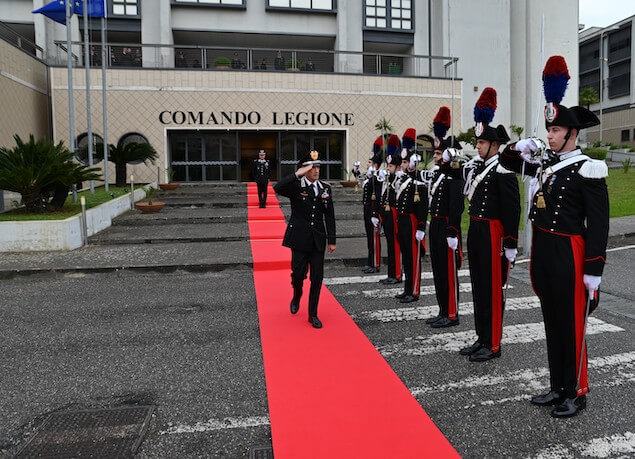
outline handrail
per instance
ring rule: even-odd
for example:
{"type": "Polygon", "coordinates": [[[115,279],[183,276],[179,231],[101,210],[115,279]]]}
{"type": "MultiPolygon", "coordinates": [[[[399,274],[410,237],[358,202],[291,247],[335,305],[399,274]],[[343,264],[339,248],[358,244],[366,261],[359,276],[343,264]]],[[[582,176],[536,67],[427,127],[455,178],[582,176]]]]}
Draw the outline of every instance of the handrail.
{"type": "Polygon", "coordinates": [[[0,20],[0,27],[1,27],[7,30],[17,37],[17,47],[24,50],[23,45],[22,47],[22,42],[25,42],[32,46],[36,51],[40,51],[43,55],[45,50],[27,38],[22,35],[10,26],[4,22],[5,21],[0,20]]]}

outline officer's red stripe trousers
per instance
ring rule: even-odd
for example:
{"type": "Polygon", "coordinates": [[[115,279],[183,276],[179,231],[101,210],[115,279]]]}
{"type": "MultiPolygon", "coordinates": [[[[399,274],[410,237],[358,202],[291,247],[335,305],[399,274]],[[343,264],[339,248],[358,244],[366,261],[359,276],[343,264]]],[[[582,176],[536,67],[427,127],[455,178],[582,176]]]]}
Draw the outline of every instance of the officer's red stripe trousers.
{"type": "Polygon", "coordinates": [[[502,267],[501,263],[502,243],[504,232],[502,224],[500,220],[490,220],[491,253],[492,281],[492,319],[491,323],[492,331],[492,343],[491,350],[493,353],[500,351],[502,336],[503,303],[502,292],[502,267]]]}
{"type": "Polygon", "coordinates": [[[576,352],[576,362],[580,362],[581,356],[581,352],[583,352],[582,361],[582,365],[579,384],[577,391],[578,396],[585,395],[588,391],[587,354],[586,342],[582,350],[582,343],[584,339],[584,334],[587,294],[583,279],[584,274],[585,252],[585,242],[581,235],[570,236],[574,259],[575,271],[575,283],[574,300],[575,322],[576,352]]]}
{"type": "Polygon", "coordinates": [[[374,254],[374,268],[380,268],[381,264],[381,247],[380,230],[378,226],[375,226],[373,232],[374,254]]]}
{"type": "Polygon", "coordinates": [[[395,271],[395,279],[401,280],[402,276],[402,272],[401,253],[400,244],[398,238],[398,216],[397,212],[395,208],[391,208],[391,212],[393,221],[393,229],[394,249],[395,257],[394,255],[395,271]]]}
{"type": "Polygon", "coordinates": [[[448,303],[448,318],[452,320],[456,319],[458,314],[458,307],[457,303],[458,293],[458,286],[456,262],[456,251],[449,247],[447,248],[448,262],[447,264],[448,268],[448,290],[449,294],[448,303]]]}
{"type": "Polygon", "coordinates": [[[418,241],[415,236],[417,230],[418,224],[417,218],[414,214],[410,214],[411,231],[412,241],[412,273],[413,291],[412,295],[417,297],[420,295],[421,275],[421,247],[424,243],[424,241],[418,241]]]}

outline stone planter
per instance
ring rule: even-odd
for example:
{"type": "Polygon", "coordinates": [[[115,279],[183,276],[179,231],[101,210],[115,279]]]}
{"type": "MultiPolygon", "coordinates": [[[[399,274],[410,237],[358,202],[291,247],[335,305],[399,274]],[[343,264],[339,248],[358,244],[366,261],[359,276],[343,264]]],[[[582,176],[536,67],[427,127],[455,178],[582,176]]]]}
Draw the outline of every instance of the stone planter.
{"type": "Polygon", "coordinates": [[[156,201],[151,203],[147,202],[140,202],[135,204],[135,207],[143,213],[156,213],[161,211],[166,204],[163,202],[156,201]]]}
{"type": "Polygon", "coordinates": [[[180,185],[180,183],[176,182],[171,182],[169,183],[159,184],[159,188],[164,191],[171,191],[177,189],[180,185]]]}
{"type": "Polygon", "coordinates": [[[354,180],[349,180],[347,181],[340,181],[341,186],[347,188],[352,188],[357,186],[358,185],[358,181],[354,180]]]}

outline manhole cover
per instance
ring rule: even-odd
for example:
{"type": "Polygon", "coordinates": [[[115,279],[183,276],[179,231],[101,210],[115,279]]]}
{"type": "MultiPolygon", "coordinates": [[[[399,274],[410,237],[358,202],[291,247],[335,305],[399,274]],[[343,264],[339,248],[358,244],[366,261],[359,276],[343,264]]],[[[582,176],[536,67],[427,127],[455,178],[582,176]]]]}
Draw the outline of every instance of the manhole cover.
{"type": "Polygon", "coordinates": [[[88,410],[68,412],[60,412],[51,414],[38,429],[34,435],[22,448],[15,458],[126,458],[133,457],[141,443],[148,426],[154,406],[136,406],[110,409],[88,410]]]}
{"type": "Polygon", "coordinates": [[[249,448],[249,452],[248,459],[272,459],[274,458],[273,454],[273,450],[271,446],[260,446],[254,447],[249,448]]]}

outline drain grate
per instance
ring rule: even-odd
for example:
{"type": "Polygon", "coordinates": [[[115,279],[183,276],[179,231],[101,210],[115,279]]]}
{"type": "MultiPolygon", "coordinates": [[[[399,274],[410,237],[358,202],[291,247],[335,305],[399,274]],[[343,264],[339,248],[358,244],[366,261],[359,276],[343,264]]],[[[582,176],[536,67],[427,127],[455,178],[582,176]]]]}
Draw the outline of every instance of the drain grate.
{"type": "Polygon", "coordinates": [[[271,446],[259,446],[257,447],[250,447],[249,450],[248,459],[272,459],[274,458],[273,454],[273,450],[271,446]]]}
{"type": "Polygon", "coordinates": [[[79,457],[102,458],[132,458],[142,442],[154,409],[152,405],[108,409],[88,410],[52,413],[16,455],[16,459],[39,458],[60,458],[79,457]]]}

